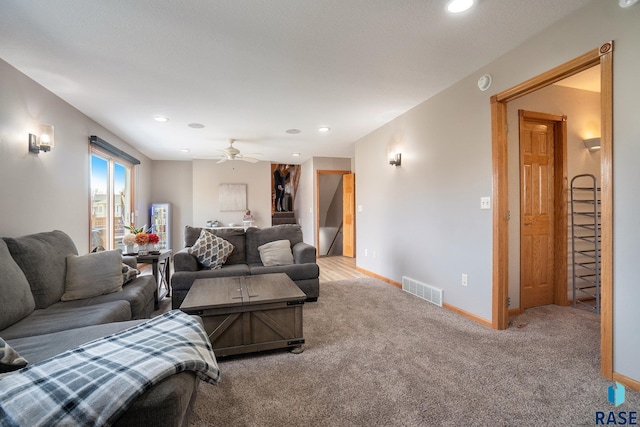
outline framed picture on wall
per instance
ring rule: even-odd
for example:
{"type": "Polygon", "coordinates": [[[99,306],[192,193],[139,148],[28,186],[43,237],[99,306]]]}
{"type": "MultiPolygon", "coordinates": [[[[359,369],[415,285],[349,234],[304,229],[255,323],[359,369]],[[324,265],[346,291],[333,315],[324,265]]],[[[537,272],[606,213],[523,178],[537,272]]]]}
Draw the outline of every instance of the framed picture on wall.
{"type": "Polygon", "coordinates": [[[219,201],[220,211],[224,212],[227,211],[245,211],[247,208],[247,184],[219,184],[219,201]]]}

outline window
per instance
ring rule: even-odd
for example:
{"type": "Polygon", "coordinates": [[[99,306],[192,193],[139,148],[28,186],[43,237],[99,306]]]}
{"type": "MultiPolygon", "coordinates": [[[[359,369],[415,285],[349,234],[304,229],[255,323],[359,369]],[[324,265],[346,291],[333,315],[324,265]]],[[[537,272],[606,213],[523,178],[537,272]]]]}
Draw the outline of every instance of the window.
{"type": "Polygon", "coordinates": [[[90,231],[90,250],[100,246],[108,250],[122,247],[122,239],[126,231],[125,226],[134,225],[134,182],[135,164],[139,164],[140,162],[100,139],[92,136],[91,141],[91,187],[90,202],[91,206],[90,231]]]}

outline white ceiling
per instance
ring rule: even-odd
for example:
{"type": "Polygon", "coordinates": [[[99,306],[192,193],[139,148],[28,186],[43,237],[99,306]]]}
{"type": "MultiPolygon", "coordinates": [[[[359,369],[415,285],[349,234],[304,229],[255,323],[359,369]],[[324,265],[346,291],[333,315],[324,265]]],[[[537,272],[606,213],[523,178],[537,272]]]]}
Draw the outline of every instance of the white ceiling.
{"type": "Polygon", "coordinates": [[[351,157],[355,141],[507,52],[557,20],[586,4],[589,0],[476,0],[475,8],[456,17],[445,12],[446,0],[136,0],[122,1],[88,0],[1,0],[0,5],[0,57],[153,159],[217,158],[229,138],[237,139],[235,146],[246,153],[263,153],[262,159],[284,163],[301,163],[312,156],[351,157]],[[166,115],[170,121],[164,124],[153,121],[154,115],[166,115]],[[295,136],[284,132],[292,127],[302,131],[295,136]],[[330,126],[329,133],[318,133],[319,126],[330,126]],[[198,130],[187,126],[193,122],[205,125],[198,130]]]}
{"type": "Polygon", "coordinates": [[[562,86],[594,92],[601,92],[600,66],[598,65],[590,68],[577,74],[575,74],[556,83],[556,85],[562,86]]]}

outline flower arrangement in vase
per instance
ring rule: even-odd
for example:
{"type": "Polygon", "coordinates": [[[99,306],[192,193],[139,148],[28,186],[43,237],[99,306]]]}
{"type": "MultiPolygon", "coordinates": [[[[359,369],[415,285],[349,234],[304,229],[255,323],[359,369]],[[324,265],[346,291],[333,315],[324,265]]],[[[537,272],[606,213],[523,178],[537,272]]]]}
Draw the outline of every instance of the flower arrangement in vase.
{"type": "Polygon", "coordinates": [[[149,238],[148,234],[143,232],[138,232],[140,233],[135,234],[135,241],[138,246],[138,254],[141,255],[147,255],[148,253],[147,245],[149,242],[149,238]]]}
{"type": "Polygon", "coordinates": [[[159,237],[157,234],[153,233],[149,233],[148,236],[148,242],[151,247],[149,248],[151,252],[155,252],[157,251],[157,247],[156,246],[159,242],[159,237]]]}
{"type": "Polygon", "coordinates": [[[125,253],[128,254],[133,254],[134,252],[134,245],[136,242],[135,238],[135,234],[131,233],[127,234],[123,237],[123,243],[125,247],[125,253]]]}
{"type": "Polygon", "coordinates": [[[159,242],[159,236],[154,233],[149,233],[150,229],[148,229],[145,223],[144,227],[126,226],[123,227],[131,231],[123,237],[123,242],[127,254],[135,254],[134,248],[134,244],[138,245],[137,252],[138,255],[147,255],[151,252],[156,252],[156,246],[159,242]]]}

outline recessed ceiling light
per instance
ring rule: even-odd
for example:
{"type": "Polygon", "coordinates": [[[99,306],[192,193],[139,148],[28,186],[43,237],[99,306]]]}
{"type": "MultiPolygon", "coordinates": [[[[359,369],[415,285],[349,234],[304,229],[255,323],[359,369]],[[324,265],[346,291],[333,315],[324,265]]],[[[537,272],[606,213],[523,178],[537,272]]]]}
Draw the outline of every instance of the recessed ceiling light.
{"type": "Polygon", "coordinates": [[[300,155],[300,153],[293,153],[292,156],[297,157],[301,156],[300,155]]]}
{"type": "Polygon", "coordinates": [[[474,2],[474,0],[451,0],[447,5],[447,10],[451,13],[460,13],[465,11],[469,9],[473,6],[474,2]]]}
{"type": "Polygon", "coordinates": [[[190,152],[190,150],[188,149],[180,149],[180,151],[186,153],[190,152]]]}
{"type": "Polygon", "coordinates": [[[326,132],[330,131],[330,128],[328,127],[322,127],[318,128],[318,131],[321,132],[326,132]]]}
{"type": "Polygon", "coordinates": [[[286,133],[293,134],[299,134],[301,131],[298,129],[293,128],[291,129],[286,130],[286,133]]]}
{"type": "Polygon", "coordinates": [[[155,117],[154,115],[154,120],[156,120],[158,122],[165,123],[169,121],[169,118],[165,116],[157,115],[155,117]]]}
{"type": "Polygon", "coordinates": [[[196,129],[200,129],[206,127],[203,124],[199,123],[192,123],[188,124],[188,127],[196,129]]]}

